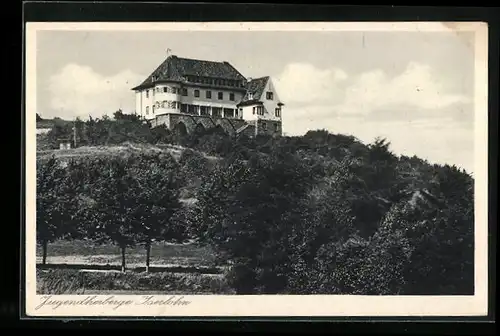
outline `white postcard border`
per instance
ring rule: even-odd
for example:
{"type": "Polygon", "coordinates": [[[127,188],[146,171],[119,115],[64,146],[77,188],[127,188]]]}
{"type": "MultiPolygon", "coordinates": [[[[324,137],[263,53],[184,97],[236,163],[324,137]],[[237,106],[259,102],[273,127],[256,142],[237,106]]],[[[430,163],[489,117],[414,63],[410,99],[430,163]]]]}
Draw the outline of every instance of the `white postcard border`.
{"type": "Polygon", "coordinates": [[[167,317],[214,316],[218,317],[245,316],[436,316],[479,316],[487,314],[488,294],[488,162],[488,32],[486,23],[476,22],[450,23],[426,22],[347,22],[343,23],[295,22],[259,23],[252,22],[196,23],[128,23],[82,22],[48,23],[28,22],[26,26],[26,115],[26,228],[25,303],[27,316],[63,317],[80,316],[92,317],[107,316],[162,316],[167,317]],[[295,31],[446,31],[452,32],[471,31],[475,33],[475,188],[475,296],[372,296],[326,295],[217,295],[154,296],[155,304],[146,303],[143,295],[94,296],[88,295],[57,295],[49,296],[36,294],[36,232],[35,228],[36,184],[36,54],[36,33],[40,30],[135,30],[193,30],[214,31],[235,30],[272,31],[280,30],[295,31]],[[55,304],[41,304],[46,300],[55,304]]]}

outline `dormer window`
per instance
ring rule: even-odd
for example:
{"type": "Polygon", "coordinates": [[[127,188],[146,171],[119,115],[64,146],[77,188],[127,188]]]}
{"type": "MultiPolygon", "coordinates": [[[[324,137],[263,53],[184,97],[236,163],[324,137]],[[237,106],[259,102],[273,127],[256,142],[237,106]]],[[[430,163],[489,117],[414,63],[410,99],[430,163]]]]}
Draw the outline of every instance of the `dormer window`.
{"type": "Polygon", "coordinates": [[[248,99],[251,100],[253,99],[253,94],[254,93],[250,92],[248,94],[248,99]]]}
{"type": "Polygon", "coordinates": [[[273,92],[269,91],[267,92],[266,93],[266,99],[269,100],[273,100],[273,92]]]}

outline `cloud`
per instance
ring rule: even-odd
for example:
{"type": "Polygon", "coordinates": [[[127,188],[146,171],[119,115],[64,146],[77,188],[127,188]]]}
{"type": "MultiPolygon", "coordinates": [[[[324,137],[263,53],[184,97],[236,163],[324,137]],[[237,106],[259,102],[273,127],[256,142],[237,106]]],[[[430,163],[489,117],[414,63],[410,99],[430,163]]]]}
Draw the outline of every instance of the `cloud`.
{"type": "Polygon", "coordinates": [[[332,132],[353,135],[366,143],[373,141],[376,136],[386,137],[391,143],[392,150],[398,154],[417,155],[432,162],[456,164],[470,171],[473,169],[473,111],[471,98],[450,91],[442,77],[425,64],[410,62],[404,71],[394,76],[389,75],[381,69],[376,69],[355,75],[348,75],[340,69],[317,69],[311,65],[299,64],[288,65],[278,79],[277,89],[285,104],[283,115],[284,131],[291,135],[303,134],[309,129],[326,129],[332,132]]]}
{"type": "Polygon", "coordinates": [[[321,103],[327,103],[332,101],[332,99],[339,98],[342,93],[339,89],[342,82],[348,79],[347,73],[341,69],[336,68],[326,69],[317,69],[312,65],[305,63],[293,63],[287,65],[281,75],[274,79],[274,83],[279,93],[281,98],[289,104],[308,104],[312,102],[321,103]]]}
{"type": "Polygon", "coordinates": [[[411,107],[416,107],[424,110],[445,108],[457,104],[466,103],[470,103],[470,98],[462,95],[447,92],[444,82],[432,70],[428,65],[410,62],[404,72],[396,76],[391,78],[383,71],[379,69],[360,74],[353,83],[346,88],[344,99],[336,108],[340,113],[347,114],[357,114],[368,115],[375,110],[395,106],[400,106],[405,105],[411,107]]]}
{"type": "MultiPolygon", "coordinates": [[[[392,77],[379,68],[353,76],[348,76],[346,72],[339,68],[319,69],[309,64],[295,63],[287,65],[282,73],[275,80],[275,84],[283,101],[289,106],[300,107],[318,110],[330,109],[330,113],[346,115],[357,115],[368,116],[376,111],[397,109],[408,110],[426,110],[443,109],[470,103],[472,99],[463,95],[448,92],[446,84],[442,79],[430,66],[415,62],[410,62],[404,71],[396,76],[392,77]]],[[[300,113],[305,116],[311,113],[300,113]]],[[[419,117],[412,114],[412,118],[419,117]]]]}
{"type": "Polygon", "coordinates": [[[130,89],[144,78],[127,69],[111,76],[105,76],[98,73],[90,67],[77,64],[68,64],[49,79],[49,93],[51,97],[50,106],[54,115],[64,118],[69,118],[78,117],[87,118],[90,114],[94,117],[99,117],[105,114],[111,115],[115,111],[120,108],[127,112],[133,112],[135,105],[135,97],[133,93],[130,89]]]}

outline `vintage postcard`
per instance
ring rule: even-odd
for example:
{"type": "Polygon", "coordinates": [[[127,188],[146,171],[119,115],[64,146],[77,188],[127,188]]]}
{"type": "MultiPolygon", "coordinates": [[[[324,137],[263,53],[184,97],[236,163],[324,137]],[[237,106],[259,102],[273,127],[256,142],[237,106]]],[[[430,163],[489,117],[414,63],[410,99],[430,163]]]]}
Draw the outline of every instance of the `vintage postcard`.
{"type": "Polygon", "coordinates": [[[486,316],[488,300],[487,245],[487,125],[488,26],[481,22],[273,23],[234,22],[220,23],[30,23],[26,24],[26,256],[25,275],[26,315],[47,317],[160,316],[168,317],[299,316],[486,316]]]}

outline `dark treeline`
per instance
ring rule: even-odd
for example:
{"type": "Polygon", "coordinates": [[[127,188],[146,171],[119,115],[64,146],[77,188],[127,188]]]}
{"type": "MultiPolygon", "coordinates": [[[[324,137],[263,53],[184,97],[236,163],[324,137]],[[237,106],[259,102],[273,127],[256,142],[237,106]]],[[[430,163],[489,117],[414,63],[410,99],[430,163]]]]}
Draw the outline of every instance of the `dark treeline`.
{"type": "Polygon", "coordinates": [[[366,146],[353,137],[331,134],[326,131],[311,131],[300,137],[258,138],[233,138],[217,130],[188,135],[177,134],[162,127],[153,129],[134,117],[115,114],[115,119],[90,120],[82,123],[80,139],[90,145],[114,144],[125,141],[174,143],[189,147],[177,161],[167,153],[77,159],[61,162],[56,158],[40,160],[37,166],[37,236],[46,253],[48,243],[58,238],[85,238],[111,241],[120,246],[124,256],[127,246],[142,244],[148,250],[152,241],[195,239],[202,244],[210,244],[231,266],[226,278],[238,294],[407,294],[472,294],[474,289],[474,225],[473,178],[464,171],[450,165],[433,165],[416,157],[396,156],[390,150],[390,144],[381,138],[366,146]],[[181,202],[181,191],[188,188],[196,202],[188,206],[181,202]],[[199,152],[222,157],[218,160],[209,160],[199,152]]]}

